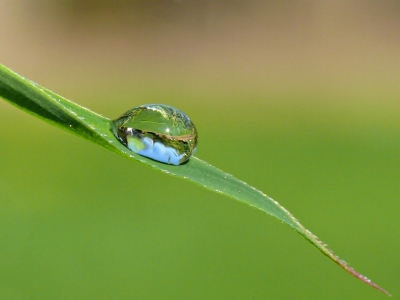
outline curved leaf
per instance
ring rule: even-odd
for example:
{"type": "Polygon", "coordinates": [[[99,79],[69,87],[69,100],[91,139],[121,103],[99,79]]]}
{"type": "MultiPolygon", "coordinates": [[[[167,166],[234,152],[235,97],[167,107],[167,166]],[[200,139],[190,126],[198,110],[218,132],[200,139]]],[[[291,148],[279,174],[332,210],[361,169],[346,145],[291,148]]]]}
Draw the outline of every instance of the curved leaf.
{"type": "Polygon", "coordinates": [[[141,156],[132,152],[125,147],[115,138],[110,129],[111,120],[104,117],[59,96],[48,90],[0,65],[0,96],[13,105],[50,123],[74,134],[96,143],[129,159],[137,161],[168,174],[185,179],[218,193],[245,203],[279,219],[292,227],[320,251],[352,275],[371,286],[388,295],[389,293],[349,266],[329,249],[314,235],[302,226],[297,219],[277,202],[260,191],[228,174],[193,156],[186,164],[178,166],[164,164],[141,156]]]}

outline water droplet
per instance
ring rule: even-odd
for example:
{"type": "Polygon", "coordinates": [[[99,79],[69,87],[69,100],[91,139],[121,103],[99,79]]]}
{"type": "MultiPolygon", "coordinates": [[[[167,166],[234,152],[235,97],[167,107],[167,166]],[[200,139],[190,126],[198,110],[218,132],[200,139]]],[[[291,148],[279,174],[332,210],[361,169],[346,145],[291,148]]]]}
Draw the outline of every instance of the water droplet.
{"type": "Polygon", "coordinates": [[[197,145],[197,132],[195,126],[187,116],[179,110],[170,106],[159,104],[149,104],[136,107],[128,111],[112,122],[112,131],[119,141],[132,151],[160,162],[177,165],[181,164],[189,159],[195,152],[197,145]]]}

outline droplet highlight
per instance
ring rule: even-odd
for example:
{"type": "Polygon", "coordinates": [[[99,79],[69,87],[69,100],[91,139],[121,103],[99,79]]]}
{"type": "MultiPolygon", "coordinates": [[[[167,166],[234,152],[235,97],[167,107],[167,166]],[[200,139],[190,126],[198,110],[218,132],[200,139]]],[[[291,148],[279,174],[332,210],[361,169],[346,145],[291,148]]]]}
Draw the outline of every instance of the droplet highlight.
{"type": "Polygon", "coordinates": [[[171,106],[160,104],[148,104],[136,107],[128,111],[112,122],[112,131],[119,141],[129,149],[134,152],[157,161],[169,164],[178,165],[184,163],[193,155],[197,148],[198,136],[195,126],[188,116],[181,111],[171,106]]]}

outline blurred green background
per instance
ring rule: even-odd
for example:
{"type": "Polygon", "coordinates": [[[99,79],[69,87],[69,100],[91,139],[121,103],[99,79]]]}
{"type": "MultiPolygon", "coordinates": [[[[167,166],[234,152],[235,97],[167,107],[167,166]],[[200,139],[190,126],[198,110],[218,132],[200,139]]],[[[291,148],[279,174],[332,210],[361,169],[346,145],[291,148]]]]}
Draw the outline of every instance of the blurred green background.
{"type": "MultiPolygon", "coordinates": [[[[115,118],[133,106],[146,103],[164,103],[177,107],[189,115],[198,128],[200,139],[196,156],[264,191],[292,212],[307,227],[354,267],[397,297],[400,293],[399,185],[400,173],[400,6],[398,1],[193,1],[154,1],[2,0],[0,4],[0,63],[55,92],[110,118],[115,118]]],[[[347,274],[312,247],[289,227],[257,210],[183,181],[131,162],[93,144],[66,133],[0,101],[0,232],[0,299],[382,299],[383,295],[347,274]]]]}

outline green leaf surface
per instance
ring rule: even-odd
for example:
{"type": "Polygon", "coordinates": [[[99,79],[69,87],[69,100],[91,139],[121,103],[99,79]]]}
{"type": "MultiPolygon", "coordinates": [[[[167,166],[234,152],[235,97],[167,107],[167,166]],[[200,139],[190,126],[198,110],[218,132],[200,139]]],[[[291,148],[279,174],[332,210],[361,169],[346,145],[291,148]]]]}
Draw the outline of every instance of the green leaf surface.
{"type": "Polygon", "coordinates": [[[106,118],[53,93],[48,90],[0,65],[0,96],[13,105],[54,125],[106,148],[133,161],[140,162],[157,170],[192,182],[218,193],[245,203],[279,219],[292,227],[320,251],[352,275],[371,286],[388,295],[389,293],[349,266],[329,249],[314,235],[300,224],[297,219],[277,202],[260,191],[240,180],[195,157],[191,158],[187,163],[177,166],[164,164],[141,156],[132,152],[124,146],[115,138],[110,129],[112,120],[106,118]]]}

